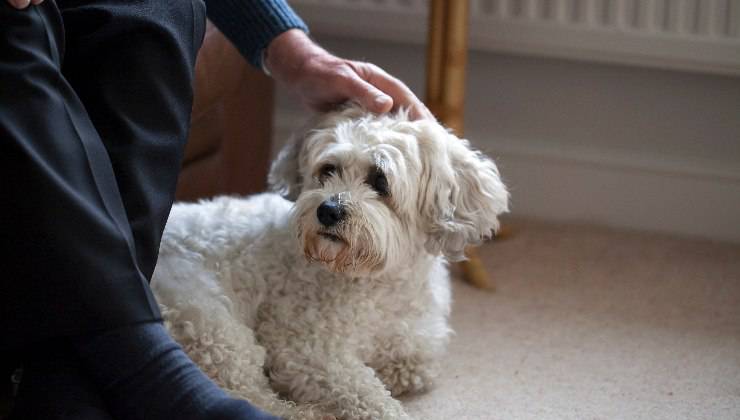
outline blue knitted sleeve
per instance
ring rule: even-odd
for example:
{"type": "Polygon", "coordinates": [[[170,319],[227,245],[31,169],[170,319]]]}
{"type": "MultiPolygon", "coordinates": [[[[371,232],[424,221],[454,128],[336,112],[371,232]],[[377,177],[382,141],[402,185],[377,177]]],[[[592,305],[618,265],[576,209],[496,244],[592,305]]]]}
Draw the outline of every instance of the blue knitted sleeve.
{"type": "Polygon", "coordinates": [[[234,44],[244,57],[252,64],[257,67],[261,66],[262,52],[276,36],[290,29],[297,28],[309,32],[306,24],[298,17],[285,0],[206,0],[208,17],[234,44]]]}

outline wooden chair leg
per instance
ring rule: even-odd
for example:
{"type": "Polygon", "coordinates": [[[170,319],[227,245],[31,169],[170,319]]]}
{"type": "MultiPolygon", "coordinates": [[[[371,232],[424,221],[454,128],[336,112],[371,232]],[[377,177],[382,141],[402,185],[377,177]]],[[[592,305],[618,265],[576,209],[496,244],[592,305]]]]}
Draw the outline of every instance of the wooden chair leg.
{"type": "MultiPolygon", "coordinates": [[[[464,107],[468,20],[469,9],[468,0],[432,0],[430,4],[427,56],[426,93],[427,106],[442,123],[453,130],[458,136],[462,136],[464,125],[464,107]]],[[[469,259],[461,264],[464,279],[477,287],[485,289],[494,289],[493,283],[487,274],[476,252],[470,249],[465,252],[469,259]]]]}
{"type": "Polygon", "coordinates": [[[462,137],[464,126],[464,106],[467,53],[467,34],[468,0],[431,0],[430,7],[427,53],[426,104],[439,120],[462,137]]]}

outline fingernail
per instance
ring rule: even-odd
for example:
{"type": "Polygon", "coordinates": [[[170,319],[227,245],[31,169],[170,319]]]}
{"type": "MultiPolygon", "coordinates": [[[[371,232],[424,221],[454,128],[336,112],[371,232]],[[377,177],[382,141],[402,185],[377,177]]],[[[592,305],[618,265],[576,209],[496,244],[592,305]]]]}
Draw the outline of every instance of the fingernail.
{"type": "Polygon", "coordinates": [[[378,105],[382,105],[380,106],[387,104],[388,102],[392,102],[392,98],[386,95],[380,95],[375,98],[375,103],[378,105]]]}
{"type": "Polygon", "coordinates": [[[13,0],[14,6],[17,8],[22,9],[28,7],[30,3],[30,0],[13,0]]]}

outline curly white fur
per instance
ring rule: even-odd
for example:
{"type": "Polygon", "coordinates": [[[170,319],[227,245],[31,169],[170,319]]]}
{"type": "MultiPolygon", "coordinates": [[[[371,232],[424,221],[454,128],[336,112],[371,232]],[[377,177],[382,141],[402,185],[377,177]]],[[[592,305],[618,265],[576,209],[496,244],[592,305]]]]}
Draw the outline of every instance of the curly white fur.
{"type": "Polygon", "coordinates": [[[195,362],[222,387],[275,414],[293,419],[334,417],[340,419],[408,419],[401,404],[393,396],[428,389],[449,336],[450,287],[445,258],[460,259],[466,245],[480,242],[497,228],[497,215],[507,210],[508,196],[494,163],[433,121],[410,121],[404,112],[391,116],[376,116],[351,107],[324,117],[313,128],[282,151],[270,173],[271,184],[295,203],[270,192],[248,198],[223,197],[194,204],[175,204],[167,224],[152,285],[161,307],[168,329],[195,362]],[[343,208],[347,216],[334,226],[326,226],[317,219],[317,207],[329,199],[343,208]],[[370,179],[381,173],[387,180],[387,192],[379,191],[370,179]]]}

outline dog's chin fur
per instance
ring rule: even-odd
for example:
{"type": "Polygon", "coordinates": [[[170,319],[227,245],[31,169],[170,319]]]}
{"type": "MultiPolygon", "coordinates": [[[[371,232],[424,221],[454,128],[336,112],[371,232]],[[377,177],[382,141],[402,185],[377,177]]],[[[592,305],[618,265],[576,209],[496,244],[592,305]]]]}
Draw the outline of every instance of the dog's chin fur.
{"type": "Polygon", "coordinates": [[[460,259],[465,247],[491,235],[498,225],[497,216],[507,210],[508,196],[494,163],[432,121],[410,121],[404,112],[391,116],[375,116],[353,106],[325,116],[282,151],[270,171],[270,184],[293,202],[269,193],[247,198],[223,197],[195,204],[174,205],[162,241],[160,256],[152,282],[167,328],[195,362],[224,389],[286,419],[318,419],[328,415],[341,419],[408,419],[400,402],[390,396],[426,390],[431,382],[449,337],[450,290],[446,259],[460,259]],[[327,200],[343,209],[337,223],[320,222],[316,210],[327,200]]]}

